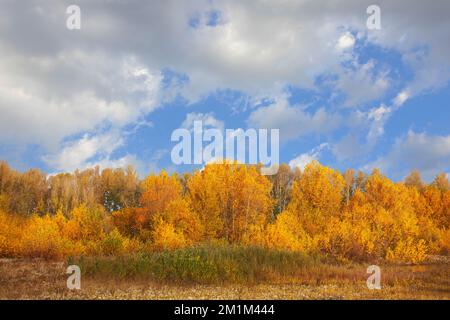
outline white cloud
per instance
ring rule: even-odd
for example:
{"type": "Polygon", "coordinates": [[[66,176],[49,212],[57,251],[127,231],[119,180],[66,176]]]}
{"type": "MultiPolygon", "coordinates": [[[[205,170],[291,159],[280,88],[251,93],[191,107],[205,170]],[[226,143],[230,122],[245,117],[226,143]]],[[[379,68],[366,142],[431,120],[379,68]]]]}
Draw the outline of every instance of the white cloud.
{"type": "Polygon", "coordinates": [[[325,109],[321,108],[314,112],[307,112],[298,106],[290,106],[286,96],[280,96],[275,99],[274,103],[267,106],[261,107],[251,113],[248,119],[248,123],[249,127],[257,128],[276,129],[280,129],[280,138],[284,140],[294,139],[303,135],[314,133],[319,134],[326,133],[332,131],[340,126],[341,120],[340,116],[336,114],[328,113],[325,109]]]}
{"type": "Polygon", "coordinates": [[[367,114],[367,118],[370,124],[369,131],[367,135],[367,139],[368,145],[373,147],[377,141],[384,133],[384,126],[392,111],[392,109],[387,107],[383,104],[376,108],[370,109],[367,114]]]}
{"type": "MultiPolygon", "coordinates": [[[[393,112],[410,97],[423,91],[441,86],[449,80],[450,66],[448,59],[450,21],[447,17],[450,3],[445,0],[436,0],[429,4],[419,0],[382,2],[382,29],[376,32],[368,31],[365,24],[367,3],[356,0],[337,2],[333,0],[272,2],[268,1],[221,1],[197,0],[182,3],[178,1],[135,2],[125,5],[120,1],[112,1],[106,5],[100,1],[82,1],[83,23],[81,32],[71,32],[64,28],[64,12],[69,2],[31,0],[26,2],[0,2],[0,143],[16,146],[34,144],[43,147],[52,157],[60,151],[61,156],[67,146],[61,142],[72,136],[87,133],[96,136],[107,126],[120,133],[126,125],[135,124],[170,98],[181,92],[190,102],[221,89],[235,89],[251,97],[277,97],[273,89],[287,84],[304,88],[314,88],[318,76],[331,74],[337,79],[332,90],[345,92],[347,106],[357,106],[383,97],[390,85],[389,70],[378,71],[374,62],[358,65],[352,51],[360,39],[396,51],[411,69],[414,78],[403,86],[409,90],[399,94],[391,106],[393,112]],[[186,83],[172,83],[168,89],[161,70],[171,70],[187,77],[186,83]],[[218,25],[208,23],[212,9],[220,13],[218,25]],[[348,62],[349,56],[354,64],[348,68],[342,62],[348,62]],[[200,17],[195,24],[188,23],[196,17],[200,17]]],[[[329,132],[338,126],[341,117],[324,109],[308,112],[278,99],[275,104],[253,111],[248,122],[255,127],[281,128],[281,134],[290,139],[306,134],[329,132]]],[[[373,117],[373,137],[379,136],[388,113],[381,118],[373,117]]]]}
{"type": "Polygon", "coordinates": [[[398,94],[395,98],[393,102],[393,103],[395,107],[399,107],[403,105],[410,97],[410,93],[406,90],[404,90],[399,93],[398,94]]]}
{"type": "Polygon", "coordinates": [[[384,127],[390,116],[410,98],[409,90],[401,90],[392,101],[390,108],[383,103],[377,107],[374,107],[364,112],[360,111],[353,112],[347,120],[346,123],[353,133],[348,134],[332,145],[332,151],[336,158],[340,161],[351,159],[362,155],[371,151],[378,141],[378,139],[384,135],[384,127]],[[365,144],[359,141],[358,135],[363,129],[367,129],[365,144]]]}
{"type": "Polygon", "coordinates": [[[382,120],[386,115],[387,114],[389,114],[391,110],[384,105],[383,104],[377,108],[372,108],[374,109],[369,110],[368,114],[368,118],[377,122],[382,120]]]}
{"type": "Polygon", "coordinates": [[[123,145],[123,141],[117,133],[113,134],[106,134],[93,136],[86,134],[79,139],[74,141],[71,141],[65,144],[61,151],[54,154],[45,156],[44,159],[49,165],[58,170],[65,171],[73,171],[77,169],[82,169],[91,166],[92,160],[97,157],[99,157],[105,162],[113,162],[109,158],[112,152],[123,145]]]}
{"type": "Polygon", "coordinates": [[[102,169],[109,168],[125,168],[131,164],[142,178],[151,171],[159,171],[157,163],[167,152],[166,150],[157,150],[145,163],[135,155],[127,153],[126,155],[116,157],[113,155],[116,150],[124,145],[124,140],[119,132],[108,132],[95,135],[86,134],[77,140],[73,140],[65,143],[61,149],[54,153],[45,155],[43,159],[50,167],[54,168],[55,172],[72,172],[77,169],[81,170],[98,166],[102,169]]]}
{"type": "Polygon", "coordinates": [[[342,91],[346,97],[344,104],[348,107],[359,107],[364,104],[373,100],[382,98],[390,86],[389,72],[378,68],[373,60],[368,61],[367,63],[361,64],[357,63],[353,57],[352,64],[352,68],[344,68],[341,72],[339,77],[335,82],[336,89],[342,91]]]}
{"type": "Polygon", "coordinates": [[[60,54],[54,61],[43,58],[34,58],[26,65],[35,76],[20,71],[25,58],[17,58],[17,61],[0,62],[0,69],[4,70],[0,76],[0,111],[3,115],[0,119],[0,141],[6,143],[12,140],[24,144],[38,144],[54,152],[60,141],[65,137],[82,132],[92,131],[103,125],[110,125],[116,128],[120,128],[136,121],[142,116],[158,107],[161,99],[160,92],[162,77],[159,72],[151,72],[129,58],[116,59],[106,55],[87,54],[76,52],[60,54]],[[20,72],[13,72],[16,68],[20,72]],[[136,72],[137,67],[140,73],[136,72]]]}
{"type": "Polygon", "coordinates": [[[314,160],[318,160],[320,157],[321,152],[326,148],[330,147],[327,143],[323,143],[318,146],[314,148],[310,151],[306,153],[304,153],[289,161],[289,166],[293,168],[297,167],[301,169],[302,170],[304,169],[306,165],[314,160]]]}
{"type": "Polygon", "coordinates": [[[390,116],[399,108],[410,98],[410,94],[408,90],[401,90],[392,101],[391,107],[381,104],[379,107],[373,108],[367,111],[366,115],[369,122],[369,131],[367,135],[367,139],[368,147],[370,148],[374,146],[379,138],[384,135],[384,127],[390,116]]]}
{"type": "Polygon", "coordinates": [[[192,130],[194,126],[194,122],[197,121],[202,121],[202,124],[204,128],[215,128],[224,131],[224,122],[215,118],[213,113],[188,113],[185,119],[181,125],[181,128],[192,130]]]}
{"type": "MultiPolygon", "coordinates": [[[[341,31],[351,29],[366,33],[365,18],[365,8],[356,0],[337,4],[333,0],[325,0],[309,3],[294,1],[275,3],[264,1],[216,1],[198,0],[182,4],[171,1],[131,4],[125,10],[119,2],[113,2],[107,6],[95,1],[84,2],[81,7],[90,14],[84,16],[82,36],[67,32],[59,25],[58,12],[64,12],[64,4],[40,3],[43,13],[37,16],[23,5],[4,6],[2,20],[7,35],[3,39],[5,49],[13,46],[15,53],[26,52],[33,56],[36,52],[50,60],[63,51],[78,50],[88,55],[99,48],[118,56],[133,53],[147,68],[159,70],[168,68],[189,76],[189,82],[183,91],[186,97],[194,99],[221,88],[230,88],[246,92],[253,95],[270,91],[275,83],[286,83],[313,88],[316,76],[330,72],[341,73],[339,69],[343,57],[333,50],[335,46],[344,49],[351,49],[355,44],[355,38],[351,33],[341,31]],[[220,23],[214,26],[208,24],[207,13],[213,10],[220,12],[220,23]],[[34,22],[28,31],[18,28],[24,20],[34,22]],[[190,26],[189,22],[197,16],[201,16],[195,27],[190,26]],[[35,40],[43,33],[49,36],[39,42],[35,40]]],[[[403,9],[389,11],[394,19],[406,13],[403,9]]],[[[381,36],[373,40],[381,42],[381,36]]],[[[386,27],[390,21],[385,17],[386,27]]],[[[86,69],[87,74],[94,69],[86,69]]]]}
{"type": "MultiPolygon", "coordinates": [[[[149,163],[145,164],[142,160],[138,159],[135,155],[130,154],[126,154],[125,156],[114,159],[108,157],[98,160],[100,161],[94,161],[85,163],[79,168],[92,168],[98,165],[100,169],[111,168],[125,168],[130,165],[133,166],[136,171],[140,177],[143,177],[149,173],[149,171],[158,171],[155,163],[149,163]]],[[[69,171],[65,169],[62,171],[66,172],[69,171]]]]}
{"type": "Polygon", "coordinates": [[[397,140],[386,155],[365,166],[364,169],[369,170],[373,168],[378,168],[385,172],[391,173],[393,177],[401,178],[413,169],[417,169],[421,171],[425,179],[429,181],[437,174],[442,171],[447,171],[450,166],[450,136],[427,135],[426,133],[416,133],[410,130],[407,135],[397,140]]]}
{"type": "Polygon", "coordinates": [[[338,41],[336,45],[336,48],[340,50],[344,50],[352,48],[355,44],[356,41],[354,37],[350,32],[347,32],[341,36],[338,41]]]}

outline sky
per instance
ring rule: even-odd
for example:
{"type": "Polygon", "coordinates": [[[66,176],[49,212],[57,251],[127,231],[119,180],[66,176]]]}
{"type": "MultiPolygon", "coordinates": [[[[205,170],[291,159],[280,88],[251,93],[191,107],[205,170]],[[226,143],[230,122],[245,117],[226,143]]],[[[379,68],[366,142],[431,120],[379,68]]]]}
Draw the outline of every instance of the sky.
{"type": "Polygon", "coordinates": [[[175,165],[171,158],[171,133],[178,128],[191,128],[195,120],[202,120],[205,127],[218,129],[257,128],[280,129],[280,161],[302,168],[313,160],[342,171],[353,168],[369,172],[376,167],[392,179],[401,180],[413,169],[421,170],[424,180],[430,181],[439,172],[450,173],[450,1],[397,0],[393,1],[337,0],[229,1],[196,0],[190,1],[118,1],[64,1],[38,0],[22,1],[0,0],[0,157],[19,171],[37,167],[50,174],[95,166],[120,167],[133,164],[141,176],[164,169],[170,172],[192,171],[202,165],[175,165]],[[81,29],[67,29],[67,7],[74,4],[80,8],[81,29]],[[380,29],[369,29],[367,9],[372,3],[380,7],[380,29]]]}

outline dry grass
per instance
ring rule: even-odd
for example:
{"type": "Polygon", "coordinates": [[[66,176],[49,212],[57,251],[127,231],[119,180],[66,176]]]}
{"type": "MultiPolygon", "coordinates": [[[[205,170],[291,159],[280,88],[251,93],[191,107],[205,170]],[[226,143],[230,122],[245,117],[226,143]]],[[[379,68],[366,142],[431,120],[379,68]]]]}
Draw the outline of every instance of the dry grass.
{"type": "Polygon", "coordinates": [[[262,283],[251,285],[239,284],[217,285],[192,285],[157,282],[141,279],[121,279],[115,280],[86,275],[82,277],[82,288],[78,292],[66,289],[66,263],[49,262],[41,260],[30,260],[4,259],[0,260],[0,299],[7,299],[450,299],[450,257],[434,257],[426,263],[414,266],[402,265],[382,265],[382,290],[369,290],[366,286],[366,266],[355,264],[323,267],[318,275],[314,269],[283,281],[262,283]]]}

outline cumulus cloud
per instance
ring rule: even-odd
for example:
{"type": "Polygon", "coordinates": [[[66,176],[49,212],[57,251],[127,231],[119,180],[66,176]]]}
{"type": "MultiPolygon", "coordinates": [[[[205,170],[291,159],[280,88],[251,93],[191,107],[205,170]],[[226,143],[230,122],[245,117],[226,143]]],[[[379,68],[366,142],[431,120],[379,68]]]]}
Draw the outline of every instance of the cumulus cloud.
{"type": "Polygon", "coordinates": [[[368,120],[368,124],[369,128],[367,135],[367,147],[371,148],[376,144],[378,140],[384,133],[384,127],[386,123],[392,114],[394,112],[402,106],[410,97],[409,93],[406,89],[399,92],[391,102],[391,106],[386,106],[383,102],[380,106],[372,108],[365,112],[366,120],[368,120]]]}
{"type": "Polygon", "coordinates": [[[152,72],[131,59],[115,59],[103,54],[98,55],[73,52],[62,54],[53,61],[46,58],[33,58],[27,65],[34,74],[14,72],[15,69],[21,69],[24,57],[14,61],[0,62],[1,70],[6,71],[0,75],[0,110],[2,114],[0,121],[0,141],[6,142],[15,138],[17,142],[41,144],[48,148],[54,148],[64,137],[81,132],[92,130],[101,125],[107,124],[116,127],[122,127],[139,119],[139,117],[155,109],[160,101],[160,89],[162,77],[159,71],[152,72]]]}
{"type": "Polygon", "coordinates": [[[388,74],[390,73],[385,70],[377,68],[373,60],[371,60],[366,63],[360,64],[355,61],[352,61],[353,65],[352,68],[343,69],[339,77],[335,82],[335,86],[336,90],[342,91],[346,97],[344,104],[348,107],[359,107],[364,104],[373,100],[382,98],[389,87],[390,81],[388,74]]]}
{"type": "Polygon", "coordinates": [[[336,48],[340,50],[345,50],[353,47],[354,46],[356,41],[354,36],[349,32],[347,32],[341,36],[338,41],[336,45],[336,48]]]}
{"type": "MultiPolygon", "coordinates": [[[[78,48],[84,52],[98,48],[117,53],[132,52],[144,60],[146,65],[159,69],[166,67],[189,76],[190,82],[185,95],[205,94],[219,87],[236,89],[253,93],[268,90],[277,82],[309,86],[313,85],[315,76],[336,68],[342,62],[332,49],[337,44],[338,48],[351,49],[355,43],[354,35],[341,29],[352,29],[367,33],[365,10],[370,3],[356,0],[337,3],[331,0],[316,1],[309,3],[294,1],[275,3],[264,1],[216,1],[198,0],[187,3],[168,1],[145,3],[135,1],[125,4],[119,1],[112,1],[106,5],[98,1],[80,1],[82,12],[90,13],[83,16],[83,30],[78,34],[70,33],[62,27],[63,17],[57,17],[69,2],[50,2],[34,1],[26,4],[4,5],[2,18],[5,31],[10,32],[3,38],[6,46],[43,55],[59,53],[62,48],[78,48]],[[18,27],[25,19],[33,23],[29,31],[18,27]],[[211,24],[211,11],[221,18],[211,24]],[[48,35],[45,39],[35,40],[42,32],[48,35]]],[[[382,14],[389,11],[389,15],[383,15],[383,27],[381,31],[368,33],[370,41],[408,53],[419,43],[431,43],[439,49],[447,46],[441,42],[446,36],[445,27],[432,17],[441,17],[446,1],[438,1],[426,5],[417,0],[412,2],[397,4],[382,2],[382,14]],[[416,18],[414,26],[409,23],[411,15],[416,18]],[[443,30],[435,33],[433,28],[443,30]]]]}
{"type": "Polygon", "coordinates": [[[45,155],[42,159],[56,172],[74,172],[77,168],[81,170],[98,166],[102,169],[107,168],[124,168],[131,164],[135,168],[139,175],[143,176],[149,172],[157,170],[157,162],[168,152],[164,150],[157,150],[152,157],[145,162],[139,159],[136,155],[128,153],[124,155],[116,157],[113,156],[114,152],[124,145],[124,139],[120,132],[116,131],[108,131],[108,132],[97,134],[85,134],[78,139],[69,141],[63,144],[62,148],[56,152],[45,155]]]}
{"type": "Polygon", "coordinates": [[[383,103],[377,107],[373,107],[366,111],[358,111],[351,113],[346,122],[347,126],[351,129],[351,133],[347,134],[338,141],[332,144],[331,150],[338,161],[352,160],[371,151],[371,150],[377,143],[379,138],[384,135],[384,128],[386,123],[393,113],[403,105],[410,97],[409,91],[405,89],[399,92],[391,102],[390,106],[387,106],[383,103]],[[359,134],[364,131],[367,132],[363,142],[359,134]]]}
{"type": "MultiPolygon", "coordinates": [[[[446,18],[450,9],[448,0],[436,0],[429,4],[419,0],[403,1],[381,1],[383,29],[370,33],[366,27],[366,9],[370,1],[353,0],[342,2],[332,0],[275,2],[255,0],[249,1],[220,1],[198,0],[183,2],[171,0],[146,2],[138,1],[78,1],[82,14],[82,30],[70,31],[65,28],[65,9],[73,2],[32,0],[25,2],[2,1],[0,8],[0,143],[19,146],[31,144],[43,147],[55,168],[68,161],[58,161],[57,153],[63,160],[69,137],[87,134],[90,140],[109,131],[123,133],[124,128],[137,122],[175,96],[181,95],[191,103],[220,89],[236,90],[252,97],[278,98],[273,89],[285,85],[314,89],[318,76],[331,74],[335,79],[333,90],[345,92],[347,105],[358,106],[371,100],[382,98],[391,83],[388,70],[375,71],[375,62],[360,63],[352,53],[361,40],[397,52],[413,74],[412,79],[403,86],[409,90],[395,100],[394,105],[402,105],[408,97],[444,85],[449,79],[450,64],[448,60],[450,20],[446,18]],[[187,78],[181,82],[164,78],[165,69],[187,78]],[[346,65],[350,56],[353,61],[351,67],[346,65]]],[[[258,108],[250,115],[249,124],[257,127],[279,128],[287,140],[309,133],[322,133],[337,127],[340,116],[323,108],[313,112],[277,100],[273,105],[258,108]]],[[[386,120],[379,120],[375,115],[371,118],[375,126],[386,120]]],[[[71,140],[74,145],[87,141],[71,140]]],[[[374,129],[375,136],[381,132],[379,127],[374,129]]]]}
{"type": "Polygon", "coordinates": [[[372,146],[376,143],[378,138],[384,134],[384,126],[392,111],[393,110],[383,104],[377,107],[370,109],[367,113],[367,118],[370,122],[370,127],[369,131],[367,135],[367,141],[370,146],[372,146]]]}
{"type": "Polygon", "coordinates": [[[329,132],[339,127],[341,120],[340,115],[329,113],[323,107],[314,112],[309,112],[304,110],[299,106],[291,106],[285,96],[280,96],[275,99],[274,103],[267,106],[261,107],[251,113],[248,120],[249,127],[257,128],[276,129],[280,129],[280,138],[284,140],[294,139],[301,136],[309,134],[320,134],[329,132]]]}
{"type": "Polygon", "coordinates": [[[430,181],[437,174],[442,171],[447,171],[450,166],[450,136],[429,135],[425,133],[416,133],[410,130],[407,135],[398,139],[386,155],[365,166],[364,169],[369,170],[373,168],[378,168],[385,172],[391,173],[395,177],[402,179],[410,170],[415,169],[420,170],[426,180],[430,181]]]}
{"type": "Polygon", "coordinates": [[[188,113],[186,116],[185,120],[182,122],[181,127],[182,128],[190,130],[193,130],[195,121],[201,121],[204,128],[215,128],[221,130],[219,131],[224,131],[224,122],[216,118],[215,117],[213,113],[188,113]]]}
{"type": "Polygon", "coordinates": [[[293,168],[298,168],[302,170],[304,169],[306,165],[314,160],[319,160],[321,154],[323,150],[329,147],[328,143],[323,143],[318,146],[309,151],[309,152],[301,154],[293,159],[289,161],[289,166],[293,168]]]}
{"type": "Polygon", "coordinates": [[[45,156],[44,159],[49,165],[58,170],[62,170],[73,171],[78,168],[82,169],[89,166],[94,157],[100,157],[104,159],[108,159],[112,152],[123,144],[123,139],[116,134],[105,134],[92,136],[88,134],[83,135],[80,139],[66,143],[63,147],[61,151],[55,154],[45,156]]]}

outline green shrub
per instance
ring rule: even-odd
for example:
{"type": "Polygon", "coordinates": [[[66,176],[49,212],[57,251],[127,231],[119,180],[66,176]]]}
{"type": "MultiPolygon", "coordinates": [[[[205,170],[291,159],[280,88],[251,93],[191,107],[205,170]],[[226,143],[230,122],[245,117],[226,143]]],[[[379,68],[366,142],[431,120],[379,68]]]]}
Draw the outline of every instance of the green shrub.
{"type": "Polygon", "coordinates": [[[72,259],[70,263],[78,264],[85,275],[112,278],[144,278],[159,281],[165,281],[191,283],[219,283],[240,282],[251,283],[292,278],[297,274],[320,264],[320,258],[294,252],[267,249],[259,247],[200,245],[193,247],[167,251],[140,253],[124,256],[112,257],[95,257],[81,258],[77,260],[72,259]]]}

